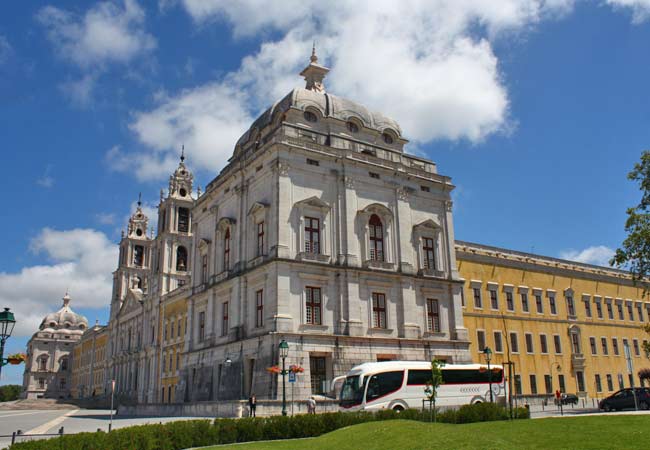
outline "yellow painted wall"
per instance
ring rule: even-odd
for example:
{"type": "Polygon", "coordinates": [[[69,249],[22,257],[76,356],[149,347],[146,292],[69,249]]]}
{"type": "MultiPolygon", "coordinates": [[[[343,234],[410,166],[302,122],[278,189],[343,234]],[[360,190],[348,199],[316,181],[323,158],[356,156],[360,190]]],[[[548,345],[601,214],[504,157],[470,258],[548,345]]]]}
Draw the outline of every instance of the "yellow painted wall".
{"type": "Polygon", "coordinates": [[[642,289],[632,286],[629,279],[606,269],[594,280],[591,269],[581,270],[579,266],[547,263],[521,265],[512,263],[513,258],[493,257],[478,261],[474,256],[457,253],[459,271],[464,280],[464,322],[469,331],[473,361],[484,361],[484,356],[478,346],[478,330],[485,330],[486,345],[495,350],[495,331],[502,331],[503,352],[494,352],[493,361],[497,364],[507,360],[506,335],[516,331],[519,352],[510,354],[521,380],[523,395],[532,394],[530,375],[536,374],[537,394],[546,394],[544,375],[552,375],[552,391],[559,388],[559,374],[565,375],[565,392],[578,393],[576,370],[584,372],[585,389],[582,395],[594,398],[601,398],[620,388],[617,376],[622,375],[625,388],[630,386],[622,339],[629,341],[634,369],[634,384],[639,386],[638,369],[650,366],[642,348],[635,354],[634,338],[639,345],[650,337],[640,328],[648,319],[648,305],[643,300],[642,289]],[[584,369],[580,369],[579,355],[577,365],[572,356],[572,345],[569,331],[570,327],[578,330],[584,369]],[[575,307],[575,317],[569,317],[565,291],[572,288],[575,307]],[[528,288],[529,313],[523,311],[520,287],[528,288]],[[543,314],[536,311],[535,288],[542,292],[543,314]],[[480,287],[483,308],[476,308],[473,287],[480,287]],[[495,311],[491,305],[490,288],[496,288],[499,308],[495,311]],[[525,333],[532,333],[533,353],[527,353],[525,333]],[[547,336],[548,353],[541,353],[540,333],[547,336]],[[508,311],[506,290],[512,290],[514,311],[508,311]],[[597,295],[601,298],[603,318],[599,318],[594,300],[597,295]],[[623,300],[624,320],[619,320],[616,299],[623,300]],[[608,298],[612,298],[614,319],[609,319],[606,304],[608,298]],[[551,313],[549,294],[555,291],[556,314],[551,313]],[[555,353],[553,335],[560,335],[561,353],[555,353]],[[591,317],[587,316],[583,295],[587,295],[591,306],[591,317]],[[633,301],[633,321],[629,316],[626,304],[628,300],[633,301]],[[606,338],[609,354],[604,356],[600,338],[606,338]],[[589,337],[596,338],[596,355],[592,354],[589,337]],[[639,317],[636,303],[642,302],[643,323],[639,317]],[[613,338],[618,340],[619,355],[614,355],[613,338]],[[596,389],[596,374],[601,376],[601,390],[596,389]],[[613,390],[608,388],[607,375],[612,376],[613,390]]]}

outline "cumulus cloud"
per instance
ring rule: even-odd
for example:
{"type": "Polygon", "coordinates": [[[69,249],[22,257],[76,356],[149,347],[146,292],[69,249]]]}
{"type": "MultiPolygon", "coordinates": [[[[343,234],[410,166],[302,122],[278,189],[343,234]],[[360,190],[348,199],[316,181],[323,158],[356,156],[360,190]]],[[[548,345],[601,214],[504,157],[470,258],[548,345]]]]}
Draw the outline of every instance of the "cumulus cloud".
{"type": "Polygon", "coordinates": [[[0,272],[0,304],[10,306],[19,319],[14,332],[15,336],[29,336],[35,331],[45,315],[60,308],[62,295],[68,290],[72,298],[72,307],[103,308],[110,305],[112,282],[112,272],[116,267],[118,255],[118,248],[104,233],[91,229],[56,230],[46,227],[30,241],[29,250],[35,254],[44,255],[50,263],[24,267],[17,273],[0,272]]]}
{"type": "Polygon", "coordinates": [[[39,10],[36,16],[37,21],[45,28],[48,38],[59,57],[77,66],[84,74],[77,80],[66,81],[59,88],[76,103],[82,105],[88,104],[98,77],[110,63],[127,64],[155,49],[157,44],[155,38],[144,30],[145,15],[144,11],[135,0],[125,0],[120,4],[113,2],[100,2],[81,15],[53,6],[46,6],[39,10]]]}
{"type": "Polygon", "coordinates": [[[418,145],[439,139],[481,141],[491,134],[510,130],[508,93],[491,43],[505,34],[524,32],[543,20],[565,14],[571,10],[574,0],[441,0],[428,2],[412,1],[341,1],[335,8],[316,0],[286,0],[272,2],[262,9],[255,0],[232,2],[205,0],[184,0],[180,3],[199,26],[208,26],[213,22],[226,22],[236,38],[262,37],[263,41],[258,51],[243,58],[238,69],[213,82],[164,97],[150,110],[135,112],[131,129],[147,150],[124,156],[139,165],[139,178],[162,177],[167,171],[157,172],[150,167],[163,168],[166,155],[175,154],[180,143],[185,143],[191,160],[198,168],[214,171],[224,166],[239,136],[259,113],[302,82],[297,75],[308,61],[312,40],[316,39],[320,61],[333,69],[326,82],[330,92],[356,100],[393,117],[401,124],[405,135],[418,145]]]}
{"type": "Polygon", "coordinates": [[[632,14],[632,19],[633,23],[638,24],[650,19],[650,0],[607,0],[607,3],[617,9],[631,10],[632,14]]]}
{"type": "Polygon", "coordinates": [[[609,267],[609,262],[614,254],[614,250],[606,246],[599,245],[601,246],[593,246],[580,250],[574,250],[572,249],[564,251],[560,253],[560,258],[572,261],[609,267]]]}

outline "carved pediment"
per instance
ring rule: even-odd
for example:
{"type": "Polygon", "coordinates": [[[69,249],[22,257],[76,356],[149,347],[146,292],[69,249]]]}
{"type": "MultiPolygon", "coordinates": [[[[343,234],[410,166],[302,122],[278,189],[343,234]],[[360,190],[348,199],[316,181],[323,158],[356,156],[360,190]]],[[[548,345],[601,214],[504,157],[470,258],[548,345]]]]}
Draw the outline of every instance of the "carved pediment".
{"type": "Polygon", "coordinates": [[[430,218],[414,226],[414,230],[428,231],[432,231],[441,228],[441,226],[437,221],[432,218],[430,218]]]}
{"type": "Polygon", "coordinates": [[[129,288],[120,308],[119,315],[124,315],[135,310],[140,310],[142,306],[142,302],[144,301],[144,294],[142,290],[137,288],[129,288]]]}
{"type": "Polygon", "coordinates": [[[260,202],[255,202],[251,207],[248,212],[248,215],[254,215],[261,211],[265,210],[270,205],[260,202]]]}
{"type": "Polygon", "coordinates": [[[226,217],[222,217],[222,218],[218,220],[216,227],[217,230],[224,230],[236,224],[236,220],[234,218],[226,217]]]}
{"type": "Polygon", "coordinates": [[[377,203],[374,203],[367,206],[358,212],[361,214],[369,215],[376,214],[385,217],[392,217],[393,214],[389,208],[381,204],[377,203]]]}
{"type": "Polygon", "coordinates": [[[316,196],[312,196],[312,197],[302,200],[296,203],[296,206],[301,207],[309,207],[318,209],[329,210],[331,206],[316,196]]]}

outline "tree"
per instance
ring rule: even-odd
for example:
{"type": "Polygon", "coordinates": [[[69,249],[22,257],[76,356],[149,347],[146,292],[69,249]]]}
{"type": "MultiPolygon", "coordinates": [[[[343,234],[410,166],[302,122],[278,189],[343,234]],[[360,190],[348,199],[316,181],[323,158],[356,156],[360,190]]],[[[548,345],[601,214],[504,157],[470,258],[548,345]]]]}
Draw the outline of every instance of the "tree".
{"type": "MultiPolygon", "coordinates": [[[[643,151],[640,162],[636,163],[633,169],[628,175],[628,179],[637,182],[641,191],[641,199],[638,205],[627,209],[627,219],[625,225],[625,231],[627,236],[610,261],[610,265],[629,270],[635,283],[642,285],[644,295],[648,295],[650,291],[650,286],[647,281],[650,277],[650,151],[643,151]]],[[[646,354],[650,356],[650,342],[646,341],[642,344],[646,354]]],[[[645,333],[650,334],[650,323],[643,326],[645,333]]]]}
{"type": "Polygon", "coordinates": [[[425,392],[427,398],[430,403],[430,409],[433,415],[433,420],[435,423],[436,415],[435,406],[435,402],[437,394],[437,390],[440,385],[444,383],[442,372],[442,367],[444,367],[445,363],[444,361],[433,359],[431,362],[431,379],[426,383],[425,392]]]}
{"type": "Polygon", "coordinates": [[[647,379],[649,383],[650,381],[650,368],[643,368],[638,371],[638,375],[641,381],[642,385],[642,387],[644,383],[647,379]]]}
{"type": "Polygon", "coordinates": [[[0,387],[0,402],[10,401],[17,400],[21,391],[22,386],[18,385],[4,385],[0,387]]]}

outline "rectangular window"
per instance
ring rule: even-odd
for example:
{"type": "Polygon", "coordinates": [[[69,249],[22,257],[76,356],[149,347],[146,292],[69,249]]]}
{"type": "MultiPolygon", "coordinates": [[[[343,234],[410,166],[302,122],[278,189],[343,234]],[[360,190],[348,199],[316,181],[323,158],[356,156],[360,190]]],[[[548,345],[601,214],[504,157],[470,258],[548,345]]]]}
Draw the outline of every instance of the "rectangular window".
{"type": "Polygon", "coordinates": [[[571,338],[572,348],[573,354],[581,354],[581,350],[580,341],[578,333],[571,333],[571,338]]]}
{"type": "Polygon", "coordinates": [[[461,299],[461,303],[462,307],[465,307],[466,305],[465,303],[464,284],[460,291],[461,299]]]}
{"type": "Polygon", "coordinates": [[[386,303],[385,294],[381,293],[372,293],[373,326],[375,328],[386,328],[386,303]]]}
{"type": "Polygon", "coordinates": [[[531,333],[525,333],[525,335],[526,349],[527,353],[533,353],[534,349],[533,344],[533,337],[531,333]]]}
{"type": "Polygon", "coordinates": [[[595,380],[596,392],[602,392],[602,385],[601,378],[599,374],[595,374],[595,380]]]}
{"type": "Polygon", "coordinates": [[[177,333],[178,337],[181,337],[181,332],[182,328],[181,325],[182,323],[180,319],[179,318],[177,325],[177,333]]]}
{"type": "Polygon", "coordinates": [[[608,389],[610,392],[614,390],[612,375],[611,374],[607,374],[606,377],[608,389]]]}
{"type": "MultiPolygon", "coordinates": [[[[623,346],[624,352],[623,354],[625,355],[625,348],[628,347],[628,351],[632,352],[629,349],[629,340],[624,338],[622,342],[623,342],[623,346]]],[[[631,356],[631,353],[630,354],[631,356]]]]}
{"type": "Polygon", "coordinates": [[[384,261],[384,253],[383,248],[384,241],[383,224],[381,220],[377,215],[373,214],[370,218],[368,226],[369,232],[370,259],[376,261],[384,261]]]}
{"type": "Polygon", "coordinates": [[[617,302],[617,308],[618,316],[619,320],[624,320],[624,316],[623,305],[621,302],[617,302]]]}
{"type": "Polygon", "coordinates": [[[320,254],[320,220],[317,218],[305,217],[305,227],[304,231],[305,235],[305,252],[307,253],[320,254]]]}
{"type": "Polygon", "coordinates": [[[557,309],[555,297],[554,295],[549,295],[549,298],[550,314],[555,315],[557,314],[557,309]]]}
{"type": "Polygon", "coordinates": [[[318,357],[310,356],[310,372],[311,394],[322,394],[326,389],[324,386],[326,379],[326,357],[318,357]]]}
{"type": "Polygon", "coordinates": [[[438,300],[434,299],[427,299],[427,329],[432,332],[440,332],[440,328],[439,307],[438,300]]]}
{"type": "Polygon", "coordinates": [[[203,283],[207,283],[208,281],[208,258],[207,254],[203,254],[202,257],[201,282],[203,283]]]}
{"type": "Polygon", "coordinates": [[[45,389],[45,379],[43,378],[39,378],[38,382],[39,384],[39,389],[45,389]]]}
{"type": "Polygon", "coordinates": [[[529,374],[531,393],[532,395],[536,395],[538,391],[537,390],[536,376],[535,374],[529,374]]]}
{"type": "Polygon", "coordinates": [[[643,313],[643,309],[641,303],[637,303],[636,305],[637,309],[638,320],[641,322],[645,321],[644,320],[643,313]]]}
{"type": "Polygon", "coordinates": [[[558,377],[560,392],[564,393],[566,392],[565,379],[564,375],[563,374],[559,374],[558,377]]]}
{"type": "Polygon", "coordinates": [[[640,356],[640,350],[639,343],[638,339],[633,339],[633,344],[634,352],[635,356],[640,356]]]}
{"type": "Polygon", "coordinates": [[[608,346],[607,339],[604,337],[602,337],[601,340],[602,351],[603,355],[607,356],[609,354],[608,351],[608,346]]]}
{"type": "Polygon", "coordinates": [[[474,304],[475,308],[482,308],[482,301],[480,288],[475,287],[474,289],[473,287],[473,292],[474,304]]]}
{"type": "Polygon", "coordinates": [[[175,329],[174,325],[174,321],[172,320],[170,324],[170,339],[174,339],[174,333],[175,329]]]}
{"type": "Polygon", "coordinates": [[[514,376],[515,394],[518,395],[522,395],[522,390],[521,375],[516,375],[514,376]]]}
{"type": "Polygon", "coordinates": [[[514,306],[513,293],[509,291],[506,291],[505,294],[506,298],[506,302],[507,310],[510,311],[514,311],[514,306]]]}
{"type": "Polygon", "coordinates": [[[596,338],[594,337],[590,337],[589,339],[590,343],[591,353],[593,355],[597,355],[597,349],[596,338]]]}
{"type": "Polygon", "coordinates": [[[533,295],[535,296],[536,307],[537,313],[542,314],[543,312],[543,303],[541,294],[537,294],[533,295]]]}
{"type": "Polygon", "coordinates": [[[477,330],[477,348],[478,352],[483,352],[486,346],[485,337],[485,331],[481,330],[477,330]]]}
{"type": "Polygon", "coordinates": [[[310,159],[308,158],[306,161],[308,165],[317,166],[319,166],[319,162],[318,160],[310,159]]]}
{"type": "Polygon", "coordinates": [[[257,224],[257,256],[262,256],[264,253],[264,222],[262,221],[257,224]]]}
{"type": "Polygon", "coordinates": [[[589,298],[588,298],[584,301],[585,307],[585,313],[586,317],[591,318],[592,316],[591,304],[589,300],[589,298]]]}
{"type": "Polygon", "coordinates": [[[321,325],[321,289],[317,287],[306,287],[306,323],[314,325],[321,325]]]}
{"type": "Polygon", "coordinates": [[[187,233],[189,230],[189,221],[190,213],[188,208],[180,207],[178,209],[178,231],[180,232],[187,233]]]}
{"type": "Polygon", "coordinates": [[[622,374],[620,372],[617,377],[619,386],[619,389],[624,389],[624,379],[622,374]]]}
{"type": "Polygon", "coordinates": [[[617,338],[612,338],[612,343],[613,351],[614,355],[619,355],[619,351],[618,342],[617,338]]]}
{"type": "Polygon", "coordinates": [[[228,228],[225,233],[224,236],[223,245],[224,249],[223,254],[223,270],[225,271],[229,270],[230,264],[230,228],[228,228]]]}
{"type": "Polygon", "coordinates": [[[222,336],[226,336],[228,334],[229,326],[229,302],[225,301],[227,302],[223,302],[222,307],[222,336]]]}
{"type": "Polygon", "coordinates": [[[611,301],[610,301],[605,304],[607,304],[608,318],[612,320],[614,319],[613,308],[611,301]]]}
{"type": "Polygon", "coordinates": [[[494,351],[498,353],[502,353],[503,352],[503,348],[502,335],[501,331],[494,331],[493,336],[494,334],[494,351]]]}
{"type": "Polygon", "coordinates": [[[529,312],[529,304],[528,297],[527,293],[521,293],[520,296],[521,294],[522,311],[525,312],[529,312]]]}
{"type": "Polygon", "coordinates": [[[489,292],[491,305],[491,309],[495,310],[499,310],[498,299],[497,291],[495,290],[490,290],[489,292]]]}
{"type": "Polygon", "coordinates": [[[554,341],[555,353],[558,354],[562,354],[561,339],[560,335],[554,335],[554,341]]]}
{"type": "Polygon", "coordinates": [[[144,247],[140,245],[135,245],[134,248],[133,264],[137,267],[142,267],[144,262],[144,247]]]}
{"type": "Polygon", "coordinates": [[[576,316],[576,313],[574,300],[572,296],[568,296],[566,297],[567,307],[567,311],[569,316],[574,317],[576,316]]]}
{"type": "Polygon", "coordinates": [[[202,311],[199,314],[199,333],[198,340],[199,342],[203,342],[205,338],[205,313],[206,312],[202,311]]]}
{"type": "Polygon", "coordinates": [[[585,390],[584,373],[581,371],[576,371],[576,378],[579,392],[584,392],[585,390]]]}
{"type": "Polygon", "coordinates": [[[258,328],[263,326],[263,290],[257,290],[256,293],[256,327],[259,327],[258,328]]]}
{"type": "Polygon", "coordinates": [[[422,185],[420,186],[421,190],[421,191],[426,192],[430,192],[430,188],[431,187],[422,185]]]}
{"type": "Polygon", "coordinates": [[[541,353],[543,354],[547,354],[548,352],[547,336],[544,334],[540,334],[540,343],[541,353]]]}
{"type": "Polygon", "coordinates": [[[518,342],[518,337],[516,333],[511,331],[510,335],[510,339],[511,351],[514,353],[519,353],[518,342]]]}
{"type": "Polygon", "coordinates": [[[551,375],[544,375],[545,388],[546,394],[551,394],[553,393],[552,386],[552,379],[551,375]]]}
{"type": "Polygon", "coordinates": [[[434,270],[436,269],[435,258],[434,240],[431,238],[422,238],[423,252],[424,264],[424,268],[434,270]]]}
{"type": "Polygon", "coordinates": [[[378,173],[370,172],[369,171],[369,175],[371,178],[378,179],[380,178],[380,175],[378,173]]]}
{"type": "Polygon", "coordinates": [[[634,321],[634,314],[633,307],[632,303],[628,302],[626,305],[627,307],[629,319],[630,321],[634,321]]]}
{"type": "Polygon", "coordinates": [[[602,319],[603,317],[602,303],[599,301],[597,301],[596,304],[597,315],[599,319],[602,319]]]}

